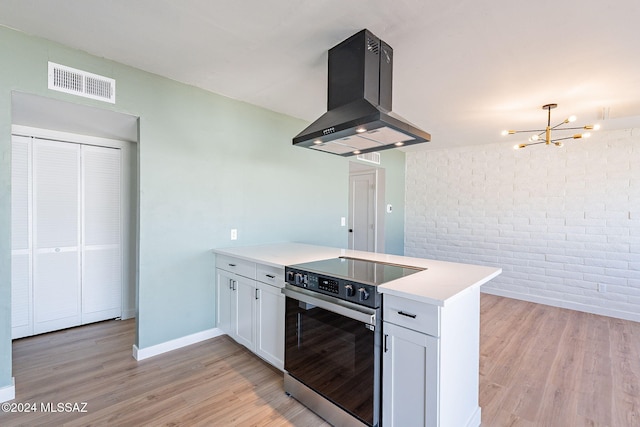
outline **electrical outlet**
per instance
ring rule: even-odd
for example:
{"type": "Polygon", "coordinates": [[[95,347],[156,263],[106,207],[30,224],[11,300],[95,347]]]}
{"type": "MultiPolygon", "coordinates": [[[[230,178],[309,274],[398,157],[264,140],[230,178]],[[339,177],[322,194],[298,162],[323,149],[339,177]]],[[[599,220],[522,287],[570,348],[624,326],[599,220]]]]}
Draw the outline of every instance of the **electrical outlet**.
{"type": "Polygon", "coordinates": [[[606,293],[607,291],[607,285],[602,283],[598,283],[598,292],[602,293],[606,293]]]}
{"type": "Polygon", "coordinates": [[[231,229],[230,236],[231,240],[237,240],[237,229],[231,229]]]}
{"type": "Polygon", "coordinates": [[[341,217],[341,225],[342,227],[346,226],[346,219],[345,217],[341,217]]]}

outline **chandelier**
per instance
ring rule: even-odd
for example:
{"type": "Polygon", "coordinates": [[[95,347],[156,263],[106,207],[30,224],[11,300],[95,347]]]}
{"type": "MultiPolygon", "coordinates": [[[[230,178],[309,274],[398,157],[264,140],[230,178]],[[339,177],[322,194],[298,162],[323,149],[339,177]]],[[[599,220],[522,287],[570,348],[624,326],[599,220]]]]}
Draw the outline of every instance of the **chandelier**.
{"type": "Polygon", "coordinates": [[[555,126],[551,126],[551,110],[557,107],[557,103],[542,105],[542,109],[548,111],[548,117],[546,129],[518,130],[505,130],[501,132],[503,136],[519,133],[535,133],[529,139],[528,143],[515,144],[514,149],[521,149],[531,145],[544,144],[549,145],[553,144],[558,147],[563,147],[563,140],[572,139],[590,138],[590,132],[578,133],[566,137],[554,138],[551,131],[584,130],[598,130],[601,125],[589,125],[574,127],[562,127],[563,125],[575,122],[576,116],[570,116],[555,126]]]}

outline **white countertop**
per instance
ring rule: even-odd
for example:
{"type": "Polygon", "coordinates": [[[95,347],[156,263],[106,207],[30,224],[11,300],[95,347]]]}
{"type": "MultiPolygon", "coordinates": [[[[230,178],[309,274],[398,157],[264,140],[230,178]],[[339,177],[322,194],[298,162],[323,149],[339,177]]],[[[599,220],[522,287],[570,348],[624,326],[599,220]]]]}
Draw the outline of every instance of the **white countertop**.
{"type": "Polygon", "coordinates": [[[276,243],[260,245],[214,249],[214,253],[240,258],[262,264],[278,267],[342,256],[392,263],[425,268],[424,271],[394,280],[378,286],[379,293],[393,295],[431,304],[443,306],[450,300],[467,289],[480,286],[497,276],[503,271],[499,268],[425,259],[320,246],[297,243],[276,243]]]}

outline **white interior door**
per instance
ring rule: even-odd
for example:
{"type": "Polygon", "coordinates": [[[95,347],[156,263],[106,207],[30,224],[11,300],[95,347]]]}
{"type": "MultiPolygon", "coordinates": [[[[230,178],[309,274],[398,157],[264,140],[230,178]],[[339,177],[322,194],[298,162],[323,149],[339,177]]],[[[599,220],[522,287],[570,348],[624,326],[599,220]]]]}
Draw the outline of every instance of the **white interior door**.
{"type": "Polygon", "coordinates": [[[33,307],[34,333],[36,334],[78,325],[81,321],[80,308],[81,301],[80,276],[80,145],[33,139],[33,307]]]}
{"type": "Polygon", "coordinates": [[[376,178],[375,171],[351,173],[349,179],[350,183],[349,208],[349,249],[375,252],[376,226],[376,219],[375,215],[376,211],[376,178]]]}
{"type": "Polygon", "coordinates": [[[121,149],[83,145],[81,149],[82,157],[82,261],[82,324],[113,318],[120,317],[122,304],[122,263],[121,230],[121,149]]]}

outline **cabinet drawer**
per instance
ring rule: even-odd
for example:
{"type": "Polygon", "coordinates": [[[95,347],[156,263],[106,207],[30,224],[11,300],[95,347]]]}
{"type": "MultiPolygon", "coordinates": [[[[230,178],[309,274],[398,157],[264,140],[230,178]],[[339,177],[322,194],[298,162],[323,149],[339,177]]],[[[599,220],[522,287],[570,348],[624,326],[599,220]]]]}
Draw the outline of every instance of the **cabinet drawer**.
{"type": "Polygon", "coordinates": [[[383,321],[388,322],[437,337],[441,336],[440,335],[439,307],[434,305],[419,302],[386,294],[383,297],[383,321]]]}
{"type": "Polygon", "coordinates": [[[256,279],[261,282],[265,283],[281,288],[284,286],[284,268],[280,267],[276,267],[258,264],[256,266],[256,279]]]}
{"type": "Polygon", "coordinates": [[[251,279],[255,279],[256,275],[256,264],[253,262],[245,260],[218,254],[216,257],[216,267],[251,279]]]}

